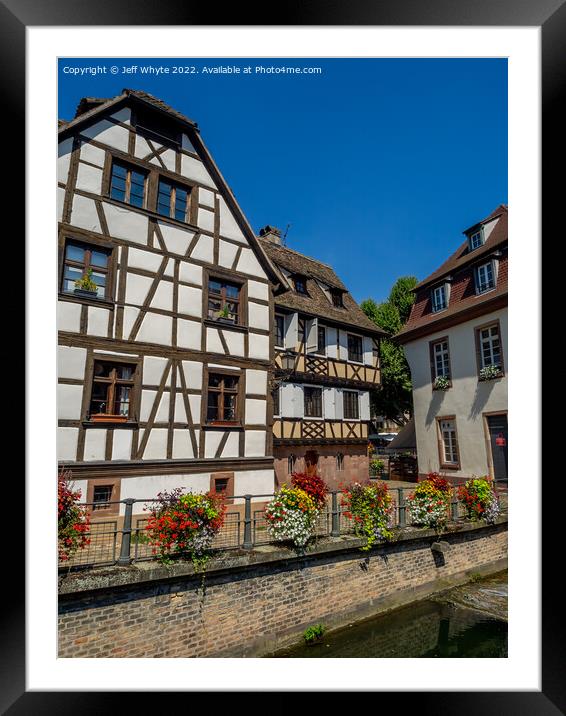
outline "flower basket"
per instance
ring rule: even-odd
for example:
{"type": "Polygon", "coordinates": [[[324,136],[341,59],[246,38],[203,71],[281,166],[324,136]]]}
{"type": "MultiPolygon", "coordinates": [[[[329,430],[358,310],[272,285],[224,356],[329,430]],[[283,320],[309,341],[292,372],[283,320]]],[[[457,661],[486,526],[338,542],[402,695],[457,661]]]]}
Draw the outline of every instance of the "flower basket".
{"type": "Polygon", "coordinates": [[[484,381],[496,379],[502,376],[502,371],[501,366],[492,364],[481,368],[480,373],[480,380],[484,381]]]}
{"type": "Polygon", "coordinates": [[[297,487],[290,487],[284,484],[279,491],[266,507],[265,516],[269,535],[277,541],[291,541],[297,549],[303,549],[313,534],[320,511],[314,499],[304,490],[297,487]]]}
{"type": "Polygon", "coordinates": [[[434,382],[433,386],[435,390],[446,390],[451,387],[451,383],[450,379],[446,376],[442,375],[443,376],[437,376],[434,382]]]}
{"type": "Polygon", "coordinates": [[[474,477],[470,479],[462,486],[458,489],[458,498],[465,508],[467,518],[472,521],[484,520],[489,523],[494,523],[501,510],[498,497],[492,480],[489,477],[485,476],[480,478],[474,477]]]}
{"type": "Polygon", "coordinates": [[[377,542],[392,538],[391,526],[393,509],[392,499],[385,482],[377,482],[364,485],[355,482],[343,489],[342,504],[345,509],[344,515],[353,520],[354,535],[365,538],[365,544],[361,547],[361,551],[367,551],[377,542]]]}
{"type": "Polygon", "coordinates": [[[450,517],[450,507],[452,491],[452,485],[438,473],[429,473],[427,477],[419,483],[416,489],[407,499],[408,511],[412,525],[420,527],[431,528],[441,531],[450,517]]]}

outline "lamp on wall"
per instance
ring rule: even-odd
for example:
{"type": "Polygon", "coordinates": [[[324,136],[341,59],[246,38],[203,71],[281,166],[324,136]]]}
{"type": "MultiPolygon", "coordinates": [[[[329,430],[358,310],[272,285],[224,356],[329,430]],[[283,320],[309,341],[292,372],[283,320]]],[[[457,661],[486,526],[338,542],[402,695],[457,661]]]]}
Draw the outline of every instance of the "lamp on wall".
{"type": "Polygon", "coordinates": [[[282,363],[282,368],[285,372],[290,374],[294,372],[295,364],[295,358],[294,354],[290,352],[287,352],[283,354],[281,359],[282,363]]]}

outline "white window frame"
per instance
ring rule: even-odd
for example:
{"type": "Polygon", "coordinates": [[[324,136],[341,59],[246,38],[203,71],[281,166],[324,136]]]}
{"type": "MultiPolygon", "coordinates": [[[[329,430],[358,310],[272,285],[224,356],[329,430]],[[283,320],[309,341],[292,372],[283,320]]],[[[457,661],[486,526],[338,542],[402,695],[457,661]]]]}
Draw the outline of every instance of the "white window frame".
{"type": "Polygon", "coordinates": [[[448,291],[448,283],[444,283],[440,285],[433,288],[431,292],[431,299],[432,309],[433,313],[437,313],[447,309],[449,300],[448,291]],[[437,292],[439,292],[442,291],[443,299],[443,305],[439,305],[439,303],[437,300],[437,292]]]}
{"type": "Polygon", "coordinates": [[[478,329],[479,336],[478,337],[479,342],[480,364],[480,368],[485,368],[490,365],[498,366],[501,370],[502,366],[502,345],[499,324],[495,323],[494,324],[478,329]],[[494,338],[498,340],[499,346],[499,362],[493,361],[494,354],[493,345],[494,338]],[[491,362],[489,363],[485,363],[484,358],[484,342],[488,344],[491,362]],[[489,335],[487,339],[482,338],[482,331],[488,331],[489,335]],[[494,328],[497,332],[497,336],[493,336],[491,332],[494,328]]]}
{"type": "Polygon", "coordinates": [[[444,339],[433,342],[433,355],[434,377],[435,379],[442,376],[451,379],[450,370],[450,356],[448,340],[447,339],[444,339]],[[446,372],[438,373],[438,365],[437,358],[441,358],[442,365],[446,372]],[[447,346],[439,351],[437,351],[437,346],[447,346]]]}
{"type": "Polygon", "coordinates": [[[485,243],[485,239],[483,229],[481,226],[477,231],[472,232],[469,237],[469,248],[471,252],[477,249],[485,243]],[[479,236],[479,243],[476,245],[474,245],[474,237],[479,236]]]}
{"type": "Polygon", "coordinates": [[[350,422],[361,422],[361,410],[360,391],[353,389],[342,389],[342,420],[350,422]],[[358,418],[350,418],[345,417],[345,405],[344,394],[348,392],[349,393],[356,393],[357,397],[358,413],[358,418]]]}
{"type": "Polygon", "coordinates": [[[311,384],[302,384],[303,402],[303,420],[324,420],[325,412],[325,408],[324,391],[323,386],[319,385],[311,384]],[[306,416],[305,403],[305,388],[313,388],[321,390],[321,416],[306,416]]]}
{"type": "Polygon", "coordinates": [[[442,448],[442,459],[441,464],[456,467],[460,465],[460,459],[457,432],[456,421],[453,417],[448,419],[442,418],[438,418],[438,427],[440,434],[440,440],[442,448]],[[443,424],[451,424],[450,428],[443,427],[443,424]],[[447,457],[447,450],[448,450],[450,457],[447,457]],[[448,436],[448,445],[446,439],[448,436]]]}
{"type": "Polygon", "coordinates": [[[286,341],[287,323],[285,319],[285,315],[280,313],[275,313],[275,318],[281,318],[283,321],[283,345],[278,345],[275,339],[274,341],[275,345],[274,347],[276,348],[280,348],[285,349],[286,347],[286,341]]]}
{"type": "Polygon", "coordinates": [[[346,362],[351,363],[357,365],[364,365],[364,345],[363,336],[350,331],[346,331],[346,344],[345,346],[347,358],[346,357],[346,362]],[[348,342],[348,338],[350,335],[359,338],[361,341],[361,354],[362,360],[358,361],[350,359],[349,349],[348,342]]]}
{"type": "Polygon", "coordinates": [[[494,260],[490,260],[477,266],[476,267],[474,272],[475,278],[475,282],[476,294],[480,295],[496,289],[497,282],[497,278],[496,267],[494,260]],[[487,273],[487,267],[490,267],[492,278],[493,284],[488,287],[482,289],[480,282],[480,270],[485,268],[487,273]]]}

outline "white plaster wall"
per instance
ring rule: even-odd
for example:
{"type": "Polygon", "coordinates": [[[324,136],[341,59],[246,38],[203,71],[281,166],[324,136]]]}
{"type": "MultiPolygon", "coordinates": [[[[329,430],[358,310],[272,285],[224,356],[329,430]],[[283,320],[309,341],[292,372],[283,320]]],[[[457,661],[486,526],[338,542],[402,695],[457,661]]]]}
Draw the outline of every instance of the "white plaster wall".
{"type": "Polygon", "coordinates": [[[257,258],[251,249],[243,249],[237,264],[237,270],[244,273],[254,276],[258,276],[262,278],[267,277],[257,258]]]}
{"type": "Polygon", "coordinates": [[[245,457],[264,456],[265,454],[265,445],[266,431],[247,430],[245,434],[245,457]]]}
{"type": "Polygon", "coordinates": [[[147,312],[143,320],[136,339],[138,341],[153,343],[164,345],[171,345],[172,329],[172,317],[147,312]]]}
{"type": "Polygon", "coordinates": [[[175,262],[173,258],[170,258],[166,263],[163,275],[167,277],[174,277],[174,266],[175,262]]]}
{"type": "Polygon", "coordinates": [[[199,318],[203,315],[202,300],[202,291],[201,289],[180,285],[178,291],[178,312],[184,314],[190,315],[199,318]]]}
{"type": "Polygon", "coordinates": [[[58,419],[79,420],[80,418],[83,387],[79,385],[58,384],[57,389],[58,419]]]}
{"type": "Polygon", "coordinates": [[[199,205],[201,204],[214,209],[215,203],[215,194],[207,189],[200,188],[198,194],[199,205]]]}
{"type": "Polygon", "coordinates": [[[137,268],[146,270],[156,272],[161,264],[162,260],[162,255],[139,249],[134,247],[130,247],[128,253],[128,265],[133,268],[137,268]]]}
{"type": "MultiPolygon", "coordinates": [[[[121,499],[133,498],[138,499],[151,499],[157,497],[158,492],[169,491],[178,487],[182,488],[184,492],[206,492],[210,487],[210,473],[198,473],[194,474],[143,476],[123,479],[121,483],[121,499]]],[[[144,512],[144,507],[151,507],[151,503],[134,503],[134,513],[147,516],[148,512],[144,512]]],[[[125,505],[121,504],[120,508],[122,516],[125,511],[125,505]]]]}
{"type": "Polygon", "coordinates": [[[269,300],[269,286],[270,285],[256,281],[250,280],[248,282],[248,298],[256,298],[267,301],[269,300]]]}
{"type": "Polygon", "coordinates": [[[266,395],[267,391],[267,372],[253,369],[246,369],[246,393],[249,394],[266,395]]]}
{"type": "Polygon", "coordinates": [[[251,425],[266,425],[266,406],[267,404],[265,400],[253,399],[248,398],[245,402],[245,423],[251,425]]]}
{"type": "Polygon", "coordinates": [[[196,151],[192,143],[186,134],[182,133],[182,149],[192,152],[196,154],[196,151]]]}
{"type": "Polygon", "coordinates": [[[128,273],[126,283],[125,303],[139,306],[143,305],[149,290],[153,282],[152,278],[135,274],[128,273]]]}
{"type": "Polygon", "coordinates": [[[104,150],[91,144],[85,142],[81,144],[80,154],[80,158],[102,168],[104,167],[105,159],[106,154],[104,150]]]}
{"type": "Polygon", "coordinates": [[[249,356],[247,357],[260,359],[269,360],[269,336],[259,335],[260,334],[249,333],[249,356]]]}
{"type": "Polygon", "coordinates": [[[132,328],[140,312],[138,308],[128,306],[124,306],[123,331],[123,337],[127,339],[129,338],[132,328]]]}
{"type": "Polygon", "coordinates": [[[182,154],[181,161],[181,174],[186,177],[193,180],[198,183],[216,189],[216,185],[202,162],[198,159],[182,154]]]}
{"type": "Polygon", "coordinates": [[[116,112],[111,115],[111,117],[125,124],[130,124],[131,116],[131,110],[128,108],[122,108],[116,112]]]}
{"type": "Polygon", "coordinates": [[[102,203],[110,235],[116,238],[127,240],[138,244],[147,245],[148,227],[148,218],[142,214],[135,212],[123,207],[104,202],[102,203]]]}
{"type": "Polygon", "coordinates": [[[194,232],[160,221],[158,222],[167,250],[172,253],[184,256],[188,249],[191,241],[194,236],[194,232]]]}
{"type": "Polygon", "coordinates": [[[58,329],[62,331],[75,332],[79,332],[80,326],[81,304],[63,301],[58,301],[57,321],[58,329]]]}
{"type": "Polygon", "coordinates": [[[504,365],[506,374],[508,370],[507,333],[507,309],[502,309],[405,345],[405,353],[411,369],[413,385],[414,410],[419,467],[420,473],[439,469],[436,417],[455,415],[461,467],[459,471],[449,470],[450,474],[456,476],[485,475],[488,469],[482,413],[507,410],[507,376],[497,380],[478,382],[474,328],[496,319],[500,321],[504,365]],[[452,388],[445,391],[432,391],[429,352],[429,341],[448,335],[452,376],[452,388]]]}
{"type": "Polygon", "coordinates": [[[483,227],[484,241],[487,241],[491,233],[497,224],[500,219],[500,217],[496,219],[495,219],[484,224],[483,227]]]}
{"type": "Polygon", "coordinates": [[[62,187],[57,187],[57,217],[58,221],[62,221],[65,197],[65,189],[61,188],[62,187]]]}
{"type": "Polygon", "coordinates": [[[244,356],[245,354],[244,334],[239,332],[234,332],[226,329],[223,333],[228,349],[229,354],[235,356],[244,356]]]}
{"type": "MultiPolygon", "coordinates": [[[[148,421],[152,409],[154,404],[157,393],[157,391],[144,389],[142,392],[140,411],[140,420],[144,422],[148,421]]],[[[164,392],[160,400],[157,412],[156,411],[155,422],[168,422],[169,402],[169,393],[164,392]]]]}
{"type": "Polygon", "coordinates": [[[174,150],[170,149],[166,149],[160,156],[163,161],[165,165],[170,171],[175,172],[176,154],[174,150]]]}
{"type": "Polygon", "coordinates": [[[270,330],[269,311],[269,307],[264,305],[248,302],[248,308],[249,326],[255,328],[266,330],[270,330]]]}
{"type": "Polygon", "coordinates": [[[214,212],[208,210],[204,208],[199,208],[198,210],[197,225],[202,229],[206,231],[214,232],[214,212]]]}
{"type": "Polygon", "coordinates": [[[192,389],[202,389],[202,380],[203,368],[202,363],[195,361],[182,361],[182,365],[184,372],[187,388],[192,389]]]}
{"type": "Polygon", "coordinates": [[[63,183],[67,184],[73,142],[73,138],[71,137],[59,142],[58,147],[57,174],[57,181],[63,183]]]}
{"type": "MultiPolygon", "coordinates": [[[[234,495],[269,495],[273,494],[275,486],[275,480],[273,468],[265,470],[258,470],[236,471],[234,474],[234,495]]],[[[236,499],[233,503],[244,503],[244,499],[236,499]]],[[[256,499],[251,502],[265,501],[265,497],[256,499]]]]}
{"type": "Polygon", "coordinates": [[[84,461],[104,460],[105,456],[106,435],[107,431],[106,429],[88,429],[85,433],[84,461]]]}
{"type": "MultiPolygon", "coordinates": [[[[205,458],[214,458],[221,441],[227,431],[219,430],[212,430],[210,431],[206,431],[205,436],[205,458]]],[[[233,435],[238,439],[238,433],[232,432],[233,435]]],[[[229,434],[228,442],[231,436],[229,434]]],[[[236,455],[237,453],[237,446],[236,448],[236,455]]]]}
{"type": "Polygon", "coordinates": [[[180,319],[177,320],[177,344],[179,348],[200,350],[201,346],[201,323],[195,321],[180,319]]]}
{"type": "MultiPolygon", "coordinates": [[[[181,393],[177,393],[175,399],[175,423],[184,423],[188,422],[188,417],[186,413],[185,404],[183,396],[181,393]]],[[[199,423],[200,417],[201,395],[189,395],[187,396],[193,422],[199,423]]]]}
{"type": "Polygon", "coordinates": [[[220,240],[219,243],[219,264],[224,267],[231,268],[233,262],[236,256],[238,249],[237,245],[220,240]]]}
{"type": "Polygon", "coordinates": [[[82,135],[95,140],[101,143],[117,149],[125,153],[128,151],[128,147],[129,131],[122,127],[113,124],[107,120],[102,120],[80,131],[82,135]]]}
{"type": "Polygon", "coordinates": [[[135,141],[134,156],[138,158],[143,158],[153,153],[147,142],[145,138],[140,135],[136,134],[135,141]]]}
{"type": "Polygon", "coordinates": [[[102,187],[102,169],[93,167],[87,164],[79,162],[76,183],[76,188],[85,191],[100,195],[102,187]]]}
{"type": "Polygon", "coordinates": [[[220,235],[237,241],[243,244],[247,245],[248,243],[236,220],[227,205],[223,197],[219,197],[220,217],[220,235]]]}
{"type": "MultiPolygon", "coordinates": [[[[150,356],[145,356],[143,360],[143,385],[160,385],[164,372],[168,362],[166,358],[150,356]]],[[[170,386],[170,375],[168,375],[165,385],[170,386]]]]}
{"type": "MultiPolygon", "coordinates": [[[[165,459],[167,451],[167,434],[168,432],[166,428],[152,428],[143,455],[143,460],[158,459],[165,459]]],[[[142,438],[142,431],[140,431],[140,442],[142,438]]]]}
{"type": "Polygon", "coordinates": [[[116,429],[113,434],[112,455],[112,460],[127,460],[131,459],[131,451],[133,435],[133,431],[124,429],[116,429]]]}
{"type": "Polygon", "coordinates": [[[94,200],[75,194],[73,197],[71,216],[71,222],[74,226],[100,233],[102,232],[94,200]]]}
{"type": "Polygon", "coordinates": [[[224,354],[225,352],[219,337],[219,334],[217,329],[207,327],[206,332],[206,347],[207,351],[215,353],[219,353],[224,354]]]}
{"type": "Polygon", "coordinates": [[[196,245],[191,253],[191,258],[193,258],[204,262],[213,263],[213,237],[206,235],[201,235],[198,240],[196,245]]]}
{"type": "Polygon", "coordinates": [[[65,346],[60,345],[58,348],[58,375],[60,378],[77,379],[83,379],[84,377],[86,358],[86,349],[84,348],[65,346]]]}
{"type": "Polygon", "coordinates": [[[80,490],[80,498],[79,502],[84,503],[86,502],[88,485],[88,480],[72,480],[71,482],[73,490],[80,490]]]}
{"type": "MultiPolygon", "coordinates": [[[[190,436],[190,431],[187,429],[174,429],[173,434],[172,459],[192,458],[195,457],[190,436]]],[[[198,446],[198,431],[196,431],[196,440],[198,446]]]]}
{"type": "Polygon", "coordinates": [[[107,337],[108,333],[109,309],[99,307],[89,306],[88,309],[87,332],[90,335],[107,337]]]}
{"type": "Polygon", "coordinates": [[[57,459],[63,461],[76,461],[76,454],[78,438],[78,428],[66,427],[57,427],[57,459]]]}
{"type": "Polygon", "coordinates": [[[161,280],[158,285],[154,295],[150,303],[150,307],[170,311],[173,311],[173,283],[169,281],[165,281],[161,280]]]}
{"type": "Polygon", "coordinates": [[[184,261],[180,263],[179,277],[180,281],[184,281],[188,283],[193,283],[198,285],[202,285],[202,268],[201,266],[184,261]]]}

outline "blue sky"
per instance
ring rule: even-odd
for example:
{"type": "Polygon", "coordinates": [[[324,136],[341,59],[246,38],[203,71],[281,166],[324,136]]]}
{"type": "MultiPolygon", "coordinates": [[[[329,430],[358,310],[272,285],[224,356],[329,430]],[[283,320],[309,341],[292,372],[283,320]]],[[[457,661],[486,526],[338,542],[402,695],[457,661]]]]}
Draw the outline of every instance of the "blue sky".
{"type": "Polygon", "coordinates": [[[433,271],[463,240],[462,231],[507,201],[507,63],[505,59],[155,59],[61,59],[59,65],[59,117],[70,120],[82,96],[111,97],[126,87],[148,91],[199,123],[203,138],[255,231],[267,224],[287,229],[287,246],[332,265],[358,302],[367,297],[384,300],[397,277],[411,274],[421,279],[433,271]],[[122,66],[195,66],[194,74],[145,75],[121,72],[122,66]],[[322,67],[322,74],[265,74],[254,71],[257,66],[322,67]],[[203,67],[252,66],[251,74],[204,74],[203,67]],[[91,67],[97,65],[107,67],[107,73],[72,75],[63,72],[64,67],[91,67]],[[121,69],[115,76],[108,71],[113,64],[121,69]]]}

